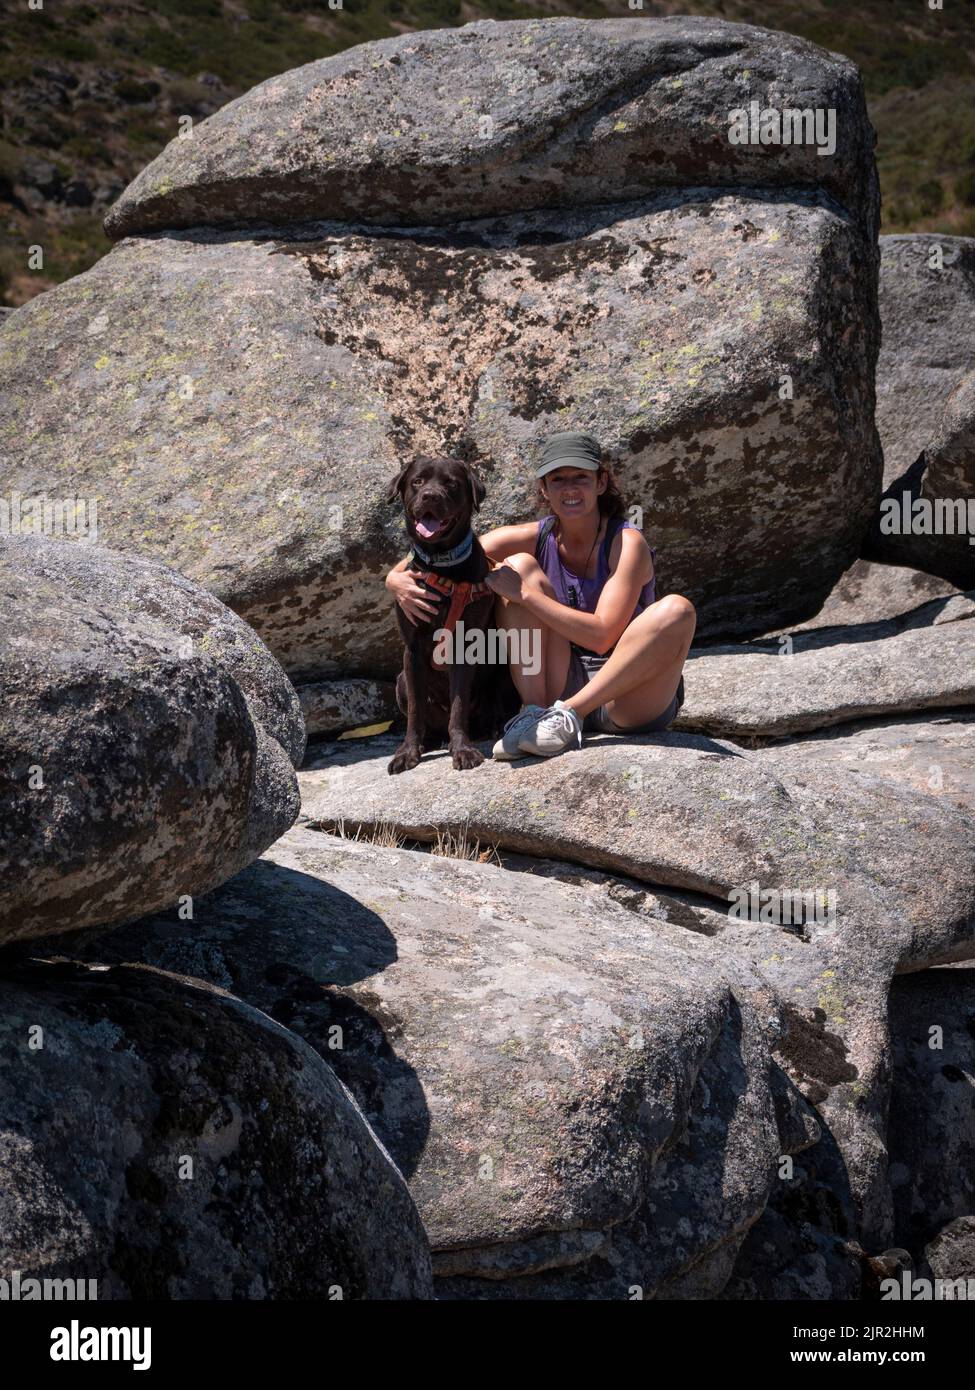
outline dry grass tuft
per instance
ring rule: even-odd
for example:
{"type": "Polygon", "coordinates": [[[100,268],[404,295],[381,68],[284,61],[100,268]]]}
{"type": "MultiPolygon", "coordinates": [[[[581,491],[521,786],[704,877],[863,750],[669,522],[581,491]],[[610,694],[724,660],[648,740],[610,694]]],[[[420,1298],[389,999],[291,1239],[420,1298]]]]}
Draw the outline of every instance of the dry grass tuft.
{"type": "Polygon", "coordinates": [[[430,847],[431,854],[483,863],[501,864],[497,846],[491,845],[482,849],[480,840],[476,838],[471,840],[469,826],[466,822],[458,832],[436,828],[436,840],[430,847]]]}
{"type": "MultiPolygon", "coordinates": [[[[343,839],[355,842],[366,842],[375,844],[385,848],[401,848],[405,843],[405,838],[390,821],[381,821],[372,826],[357,825],[354,833],[349,833],[346,827],[345,817],[340,817],[329,832],[343,839]]],[[[326,828],[323,824],[322,829],[326,828]]]]}
{"type": "Polygon", "coordinates": [[[353,832],[343,816],[333,823],[321,822],[312,827],[349,841],[371,843],[386,848],[408,848],[422,850],[438,856],[482,863],[502,864],[496,844],[484,846],[478,838],[472,837],[467,822],[458,830],[433,827],[436,837],[431,841],[413,840],[406,836],[391,822],[383,820],[371,825],[356,825],[353,832]]]}

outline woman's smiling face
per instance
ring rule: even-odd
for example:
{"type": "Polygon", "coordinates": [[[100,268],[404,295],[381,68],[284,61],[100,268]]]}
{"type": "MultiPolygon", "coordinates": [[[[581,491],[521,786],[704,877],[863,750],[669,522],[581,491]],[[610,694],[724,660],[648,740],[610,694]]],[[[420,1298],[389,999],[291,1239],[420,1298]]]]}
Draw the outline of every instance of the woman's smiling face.
{"type": "Polygon", "coordinates": [[[606,475],[602,469],[597,473],[591,470],[568,467],[561,467],[544,476],[543,489],[552,508],[559,517],[585,515],[598,508],[598,496],[605,491],[607,482],[606,475]]]}

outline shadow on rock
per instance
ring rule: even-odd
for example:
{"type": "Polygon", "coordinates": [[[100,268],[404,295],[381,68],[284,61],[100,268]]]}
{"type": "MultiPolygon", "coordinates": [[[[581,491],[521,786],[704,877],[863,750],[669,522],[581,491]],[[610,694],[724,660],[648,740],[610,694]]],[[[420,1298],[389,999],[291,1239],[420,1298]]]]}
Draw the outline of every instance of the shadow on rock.
{"type": "Polygon", "coordinates": [[[307,873],[265,859],[256,862],[217,891],[185,907],[158,914],[109,933],[74,933],[46,940],[43,952],[93,962],[147,964],[224,988],[298,1034],[328,1062],[353,1095],[405,1177],[411,1175],[426,1141],[430,1120],[423,1091],[414,1071],[393,1049],[398,1025],[384,1010],[378,995],[358,989],[354,1000],[345,989],[380,971],[397,959],[396,940],[379,914],[329,882],[307,873]]]}
{"type": "MultiPolygon", "coordinates": [[[[856,1242],[857,1221],[847,1168],[838,1144],[820,1112],[816,1112],[821,1138],[794,1161],[789,1178],[779,1180],[773,1187],[767,1206],[749,1231],[741,1247],[730,1280],[720,1296],[724,1300],[853,1299],[860,1297],[863,1273],[862,1254],[856,1242]]],[[[776,1091],[782,1095],[795,1091],[785,1072],[776,1068],[776,1091]]]]}
{"type": "Polygon", "coordinates": [[[339,1287],[344,1298],[427,1298],[432,1291],[427,1240],[408,1189],[329,1066],[301,1040],[251,1006],[207,985],[141,966],[96,967],[78,962],[30,960],[5,960],[0,987],[0,1174],[0,1276],[84,1279],[98,1299],[329,1299],[339,1287]]]}

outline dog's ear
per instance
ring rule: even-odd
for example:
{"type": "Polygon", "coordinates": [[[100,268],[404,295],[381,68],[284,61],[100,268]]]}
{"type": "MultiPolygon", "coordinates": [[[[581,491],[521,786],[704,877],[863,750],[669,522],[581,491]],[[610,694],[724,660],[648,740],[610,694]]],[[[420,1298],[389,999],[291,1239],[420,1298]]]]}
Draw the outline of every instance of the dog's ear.
{"type": "Polygon", "coordinates": [[[419,461],[419,456],[414,456],[402,465],[399,473],[390,483],[385,499],[387,503],[393,504],[399,498],[403,497],[407,477],[414,464],[419,461]]]}
{"type": "Polygon", "coordinates": [[[485,486],[478,475],[468,463],[464,464],[471,492],[473,510],[477,512],[486,495],[485,486]]]}

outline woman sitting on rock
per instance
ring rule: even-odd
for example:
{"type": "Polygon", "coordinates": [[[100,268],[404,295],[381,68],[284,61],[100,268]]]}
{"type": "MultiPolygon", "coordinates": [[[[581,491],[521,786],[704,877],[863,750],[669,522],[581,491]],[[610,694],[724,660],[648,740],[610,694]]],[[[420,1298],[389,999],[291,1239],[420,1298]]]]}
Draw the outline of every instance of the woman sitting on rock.
{"type": "MultiPolygon", "coordinates": [[[[547,439],[537,473],[541,501],[551,512],[539,521],[500,527],[479,538],[488,558],[499,563],[486,580],[497,595],[495,625],[520,633],[535,630],[539,637],[533,643],[512,643],[511,675],[524,704],[493,749],[495,759],[513,759],[530,754],[550,757],[582,742],[582,731],[621,734],[666,730],[683,704],[683,666],[695,632],[695,607],[679,594],[655,600],[654,553],[638,528],[624,519],[624,504],[593,436],[567,431],[547,439]]],[[[411,621],[427,621],[436,610],[428,593],[400,563],[387,577],[387,585],[411,621]]]]}

